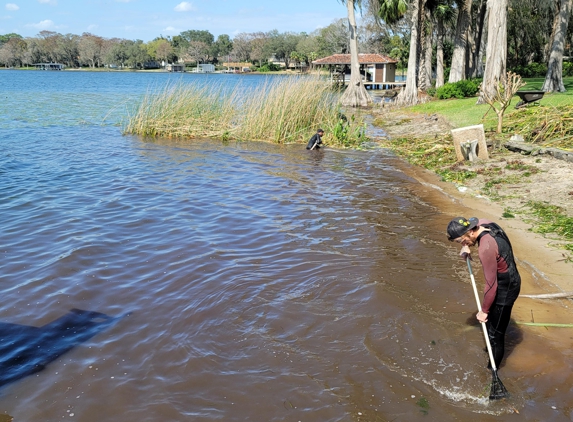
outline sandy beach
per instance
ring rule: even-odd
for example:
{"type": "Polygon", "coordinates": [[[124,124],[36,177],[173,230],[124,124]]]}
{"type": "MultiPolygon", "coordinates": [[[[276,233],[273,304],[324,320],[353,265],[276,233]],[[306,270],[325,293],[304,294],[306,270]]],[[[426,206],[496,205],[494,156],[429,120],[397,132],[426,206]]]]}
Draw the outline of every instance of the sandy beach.
{"type": "MultiPolygon", "coordinates": [[[[434,172],[403,162],[403,171],[421,184],[414,188],[418,196],[441,210],[448,218],[438,222],[444,229],[444,241],[446,237],[445,229],[449,219],[458,216],[486,218],[499,223],[507,232],[512,242],[522,279],[521,295],[531,295],[573,292],[573,263],[567,261],[571,254],[557,247],[560,241],[554,238],[535,233],[530,230],[532,226],[523,216],[516,214],[515,218],[502,218],[504,210],[508,208],[517,209],[529,200],[540,201],[562,207],[570,216],[573,212],[573,164],[547,156],[536,157],[526,156],[500,148],[490,155],[490,160],[480,163],[478,167],[502,166],[509,161],[519,160],[540,170],[520,182],[501,186],[501,195],[511,190],[511,197],[500,202],[490,200],[480,189],[488,176],[481,174],[461,186],[442,181],[434,172]]],[[[573,311],[570,299],[537,299],[520,297],[515,304],[512,316],[515,323],[553,323],[568,324],[573,323],[573,311]]],[[[437,141],[451,129],[442,118],[407,114],[408,125],[397,125],[388,131],[390,136],[434,135],[437,141]]],[[[569,328],[530,326],[523,324],[519,327],[548,340],[561,353],[573,347],[573,330],[569,328]]],[[[383,119],[405,120],[405,113],[399,110],[389,112],[385,110],[383,119]]],[[[478,258],[474,256],[476,275],[479,291],[483,285],[478,258]]],[[[527,366],[528,350],[522,350],[511,358],[516,359],[520,355],[524,359],[522,363],[527,366]]],[[[452,243],[452,253],[457,253],[458,247],[452,243]]]]}

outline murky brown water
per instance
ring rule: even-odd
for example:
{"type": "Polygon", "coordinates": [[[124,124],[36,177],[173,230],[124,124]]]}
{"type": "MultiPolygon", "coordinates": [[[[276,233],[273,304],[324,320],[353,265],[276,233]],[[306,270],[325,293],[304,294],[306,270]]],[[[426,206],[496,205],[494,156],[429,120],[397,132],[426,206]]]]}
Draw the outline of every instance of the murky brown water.
{"type": "Polygon", "coordinates": [[[487,399],[489,376],[480,328],[474,324],[475,305],[465,265],[457,257],[457,249],[445,239],[444,228],[450,216],[417,195],[426,188],[405,174],[399,161],[383,151],[307,153],[301,145],[284,147],[251,143],[226,145],[212,141],[148,143],[119,136],[115,128],[76,129],[74,139],[32,131],[15,143],[2,139],[0,173],[1,214],[0,273],[3,288],[0,322],[36,326],[44,325],[74,308],[128,316],[47,365],[44,370],[1,388],[0,410],[14,416],[16,421],[279,421],[409,421],[570,420],[573,415],[571,352],[534,330],[512,325],[510,355],[499,375],[513,395],[507,402],[490,403],[487,399]]]}
{"type": "MultiPolygon", "coordinates": [[[[511,325],[509,356],[499,375],[513,395],[507,402],[490,403],[487,399],[489,376],[480,328],[474,325],[475,305],[465,265],[457,257],[457,248],[445,240],[444,229],[451,216],[473,214],[436,190],[409,177],[413,170],[383,151],[307,153],[303,146],[248,144],[148,142],[122,136],[114,124],[125,118],[125,107],[148,89],[172,78],[167,74],[38,72],[1,71],[0,76],[0,208],[0,280],[3,294],[0,309],[0,409],[18,421],[321,421],[571,421],[573,414],[571,363],[572,330],[511,325]],[[73,308],[127,316],[92,336],[83,336],[69,352],[56,357],[70,342],[69,329],[60,330],[62,341],[34,335],[73,308]],[[16,380],[7,376],[7,361],[11,373],[24,372],[22,352],[38,372],[16,380]],[[15,347],[14,330],[32,334],[15,347]]],[[[568,302],[519,300],[513,313],[516,321],[572,322],[568,302]]],[[[529,238],[512,238],[519,259],[536,254],[529,238]]],[[[543,276],[520,261],[524,285],[535,287],[543,276]]],[[[209,75],[229,86],[237,82],[234,75],[209,75]]],[[[186,84],[207,76],[186,74],[180,77],[186,84]]],[[[246,81],[255,85],[261,81],[252,75],[246,81]]]]}

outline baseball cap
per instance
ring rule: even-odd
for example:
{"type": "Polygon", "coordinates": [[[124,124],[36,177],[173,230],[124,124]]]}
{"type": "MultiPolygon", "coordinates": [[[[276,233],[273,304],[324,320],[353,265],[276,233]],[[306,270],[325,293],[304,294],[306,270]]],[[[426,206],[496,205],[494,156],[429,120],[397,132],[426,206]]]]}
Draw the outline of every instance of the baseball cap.
{"type": "Polygon", "coordinates": [[[479,223],[478,218],[474,217],[470,218],[469,220],[463,217],[456,217],[450,221],[447,227],[447,235],[449,240],[452,241],[462,236],[470,230],[476,227],[479,223]]]}

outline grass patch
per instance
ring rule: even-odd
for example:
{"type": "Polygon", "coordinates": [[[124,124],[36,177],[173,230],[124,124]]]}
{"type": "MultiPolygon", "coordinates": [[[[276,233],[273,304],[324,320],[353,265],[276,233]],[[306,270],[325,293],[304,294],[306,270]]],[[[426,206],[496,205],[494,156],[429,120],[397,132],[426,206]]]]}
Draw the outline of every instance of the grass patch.
{"type": "MultiPolygon", "coordinates": [[[[546,93],[537,105],[531,105],[518,109],[510,106],[506,112],[504,118],[503,133],[510,134],[516,133],[522,135],[527,142],[533,142],[545,147],[556,147],[564,149],[573,149],[573,77],[565,77],[563,81],[567,91],[563,93],[546,93]]],[[[476,105],[477,97],[460,99],[436,100],[408,108],[414,112],[429,114],[438,113],[447,119],[453,127],[461,127],[482,124],[487,133],[495,130],[497,123],[497,117],[487,104],[476,105]]],[[[526,78],[522,80],[527,84],[520,90],[540,90],[545,78],[526,78]]],[[[511,103],[516,105],[520,97],[515,96],[511,103]]]]}
{"type": "Polygon", "coordinates": [[[497,124],[497,115],[492,111],[488,111],[490,106],[486,104],[480,105],[476,105],[477,97],[472,98],[439,100],[432,101],[411,107],[410,106],[409,110],[420,113],[429,114],[433,114],[437,113],[445,117],[450,124],[455,127],[464,127],[483,123],[485,131],[495,131],[497,124]]]}
{"type": "Polygon", "coordinates": [[[486,179],[483,190],[483,193],[495,201],[498,201],[504,198],[498,193],[498,189],[504,184],[515,184],[523,181],[522,176],[523,175],[513,174],[508,175],[504,174],[490,179],[486,179]]]}
{"type": "Polygon", "coordinates": [[[561,207],[556,206],[541,202],[529,201],[526,206],[530,208],[532,214],[538,222],[532,231],[543,234],[548,234],[552,233],[560,236],[567,240],[573,240],[573,217],[568,216],[561,207]]]}
{"type": "Polygon", "coordinates": [[[340,112],[339,97],[324,80],[318,78],[293,76],[282,78],[269,78],[263,85],[252,88],[237,87],[230,92],[223,84],[217,86],[180,83],[166,86],[146,95],[129,118],[123,132],[149,137],[190,138],[201,137],[228,140],[259,140],[280,143],[306,142],[321,126],[325,131],[324,144],[337,147],[356,147],[366,140],[364,119],[358,114],[342,116],[340,112]]]}
{"type": "Polygon", "coordinates": [[[502,217],[505,218],[515,218],[515,215],[511,209],[507,208],[506,208],[502,214],[502,217]]]}
{"type": "Polygon", "coordinates": [[[509,170],[522,171],[524,176],[530,176],[531,174],[535,174],[539,172],[540,171],[537,167],[530,165],[526,164],[521,160],[512,160],[507,162],[507,164],[505,168],[509,170]]]}

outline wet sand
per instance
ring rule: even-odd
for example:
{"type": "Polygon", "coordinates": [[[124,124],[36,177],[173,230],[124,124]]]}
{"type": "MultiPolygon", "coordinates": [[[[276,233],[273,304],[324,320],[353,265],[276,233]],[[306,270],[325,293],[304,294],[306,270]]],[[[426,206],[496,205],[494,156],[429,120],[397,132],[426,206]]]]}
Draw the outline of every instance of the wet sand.
{"type": "MultiPolygon", "coordinates": [[[[573,264],[566,262],[563,251],[550,246],[548,239],[529,230],[530,226],[519,220],[502,218],[503,208],[500,204],[495,203],[460,192],[453,184],[441,181],[438,176],[429,171],[403,162],[403,171],[418,181],[420,185],[414,186],[419,196],[437,207],[451,218],[458,216],[486,218],[499,223],[506,230],[512,243],[522,279],[521,295],[530,295],[568,292],[573,291],[573,264]]],[[[520,297],[514,307],[512,316],[515,322],[555,323],[573,323],[573,311],[570,299],[537,299],[520,297]]],[[[573,328],[541,327],[520,324],[520,328],[551,341],[551,347],[568,354],[573,345],[573,328]]],[[[483,278],[480,272],[476,250],[474,255],[476,279],[480,293],[483,285],[483,278]]],[[[439,222],[443,225],[445,238],[445,228],[449,220],[439,222]]],[[[459,249],[458,245],[452,243],[452,249],[459,249]]],[[[527,358],[519,363],[525,366],[527,358]]],[[[512,360],[516,358],[512,354],[512,360]]]]}

